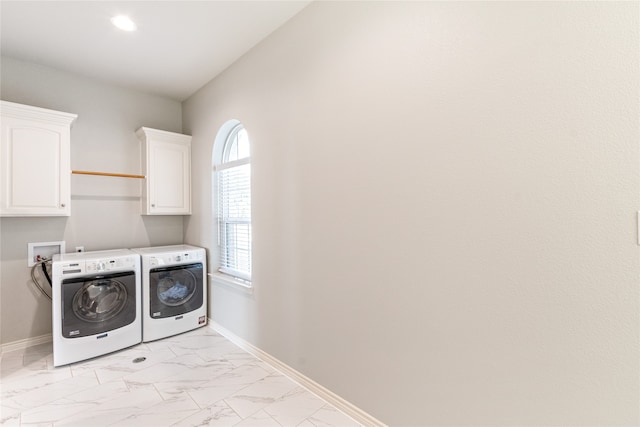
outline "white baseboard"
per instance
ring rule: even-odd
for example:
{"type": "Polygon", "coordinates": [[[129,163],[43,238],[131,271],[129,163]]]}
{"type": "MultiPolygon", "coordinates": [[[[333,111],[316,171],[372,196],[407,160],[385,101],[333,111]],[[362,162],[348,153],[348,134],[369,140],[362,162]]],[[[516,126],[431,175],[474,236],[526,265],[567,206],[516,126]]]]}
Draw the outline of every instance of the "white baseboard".
{"type": "Polygon", "coordinates": [[[52,341],[52,334],[48,334],[40,336],[16,341],[0,345],[0,354],[12,351],[26,349],[26,348],[41,344],[48,343],[52,341]]]}
{"type": "Polygon", "coordinates": [[[334,393],[279,360],[251,344],[209,318],[209,327],[225,337],[238,346],[297,382],[311,392],[332,405],[364,426],[377,427],[386,427],[385,424],[370,415],[334,393]]]}

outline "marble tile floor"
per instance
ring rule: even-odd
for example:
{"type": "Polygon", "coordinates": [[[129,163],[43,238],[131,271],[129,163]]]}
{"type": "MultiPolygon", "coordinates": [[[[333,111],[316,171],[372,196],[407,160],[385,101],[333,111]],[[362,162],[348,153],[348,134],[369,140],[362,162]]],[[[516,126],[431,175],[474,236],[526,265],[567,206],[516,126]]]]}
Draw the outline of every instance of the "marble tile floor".
{"type": "Polygon", "coordinates": [[[159,427],[166,426],[322,426],[351,427],[359,424],[324,401],[209,328],[204,328],[149,343],[144,343],[111,354],[61,367],[53,368],[52,343],[34,346],[26,349],[3,353],[0,360],[0,425],[4,427],[23,426],[53,427],[64,426],[94,427],[109,426],[159,427]],[[139,357],[146,358],[143,362],[133,363],[139,357]]]}

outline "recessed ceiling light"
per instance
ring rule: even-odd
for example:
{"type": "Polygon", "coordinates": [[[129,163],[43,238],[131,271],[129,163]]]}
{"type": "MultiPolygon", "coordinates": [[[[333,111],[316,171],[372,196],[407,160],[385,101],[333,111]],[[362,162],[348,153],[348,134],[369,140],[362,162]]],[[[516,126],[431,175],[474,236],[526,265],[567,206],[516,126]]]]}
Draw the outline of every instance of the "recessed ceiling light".
{"type": "Polygon", "coordinates": [[[113,25],[120,29],[124,31],[135,31],[137,28],[136,24],[128,17],[123,15],[119,15],[112,18],[111,21],[113,25]]]}

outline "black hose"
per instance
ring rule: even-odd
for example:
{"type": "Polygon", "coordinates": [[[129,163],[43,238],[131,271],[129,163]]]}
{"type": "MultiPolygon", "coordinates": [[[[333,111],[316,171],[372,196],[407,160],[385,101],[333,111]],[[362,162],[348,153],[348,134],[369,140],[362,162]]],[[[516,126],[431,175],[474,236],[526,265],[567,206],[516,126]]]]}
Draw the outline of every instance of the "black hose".
{"type": "Polygon", "coordinates": [[[41,264],[42,270],[50,286],[51,288],[52,286],[52,281],[46,267],[46,262],[42,262],[41,264]]]}

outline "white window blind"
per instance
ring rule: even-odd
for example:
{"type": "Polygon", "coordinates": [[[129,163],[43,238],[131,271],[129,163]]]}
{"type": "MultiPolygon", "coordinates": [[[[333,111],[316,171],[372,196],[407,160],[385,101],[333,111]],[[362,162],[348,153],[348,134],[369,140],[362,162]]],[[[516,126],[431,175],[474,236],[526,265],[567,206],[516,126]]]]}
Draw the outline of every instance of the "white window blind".
{"type": "Polygon", "coordinates": [[[250,158],[245,158],[217,165],[216,169],[218,188],[218,235],[220,251],[220,264],[219,271],[244,280],[251,280],[251,179],[250,158]]]}

